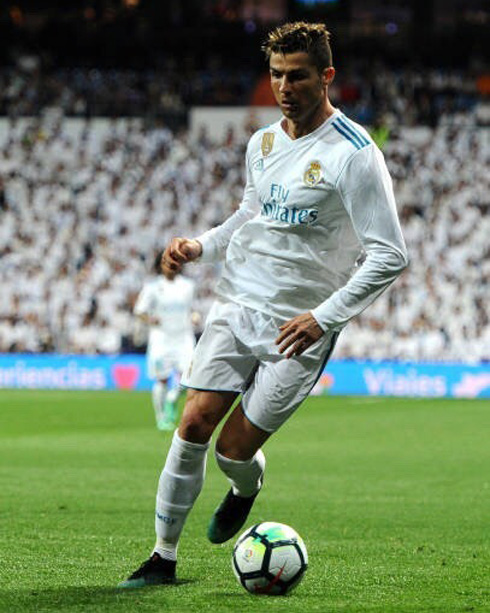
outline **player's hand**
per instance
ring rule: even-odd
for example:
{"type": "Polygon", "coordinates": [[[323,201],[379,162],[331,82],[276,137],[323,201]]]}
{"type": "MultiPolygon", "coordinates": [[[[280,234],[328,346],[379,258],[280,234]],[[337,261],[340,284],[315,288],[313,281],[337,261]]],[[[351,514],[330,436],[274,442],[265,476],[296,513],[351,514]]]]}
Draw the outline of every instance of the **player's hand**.
{"type": "Polygon", "coordinates": [[[279,353],[286,352],[285,357],[289,359],[294,356],[299,356],[318,340],[320,339],[324,332],[310,312],[297,316],[280,326],[280,333],[275,342],[279,347],[279,353]]]}
{"type": "Polygon", "coordinates": [[[174,238],[166,248],[162,256],[161,263],[161,270],[166,275],[174,275],[181,272],[183,265],[196,259],[202,254],[202,246],[200,242],[194,239],[180,238],[174,238]]]}

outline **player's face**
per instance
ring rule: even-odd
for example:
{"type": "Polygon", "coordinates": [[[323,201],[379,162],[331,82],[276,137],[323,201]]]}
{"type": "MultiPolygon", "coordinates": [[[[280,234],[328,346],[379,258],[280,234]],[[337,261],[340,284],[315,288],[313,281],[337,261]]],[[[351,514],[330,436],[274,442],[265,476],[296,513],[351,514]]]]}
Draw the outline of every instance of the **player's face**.
{"type": "Polygon", "coordinates": [[[306,52],[296,52],[287,54],[272,53],[270,59],[271,87],[277,102],[282,112],[287,119],[298,123],[304,123],[322,112],[326,104],[327,88],[335,73],[334,68],[328,68],[320,73],[306,52]]]}

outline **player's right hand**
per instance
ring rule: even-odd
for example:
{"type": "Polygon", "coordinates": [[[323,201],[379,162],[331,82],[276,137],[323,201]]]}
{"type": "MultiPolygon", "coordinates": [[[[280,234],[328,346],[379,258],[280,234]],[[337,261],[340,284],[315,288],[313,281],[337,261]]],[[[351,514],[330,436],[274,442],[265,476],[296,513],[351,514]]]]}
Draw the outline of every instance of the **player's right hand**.
{"type": "Polygon", "coordinates": [[[185,263],[190,262],[200,257],[202,250],[202,246],[200,242],[194,239],[180,238],[174,238],[166,248],[162,256],[161,265],[162,272],[166,275],[174,275],[179,273],[185,263]]]}

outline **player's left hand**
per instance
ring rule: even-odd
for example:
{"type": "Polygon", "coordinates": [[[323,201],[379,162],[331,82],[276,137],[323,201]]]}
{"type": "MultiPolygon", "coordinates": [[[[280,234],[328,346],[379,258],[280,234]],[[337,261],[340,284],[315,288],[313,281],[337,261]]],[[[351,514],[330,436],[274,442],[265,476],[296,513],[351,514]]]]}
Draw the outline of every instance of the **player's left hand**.
{"type": "Polygon", "coordinates": [[[297,316],[286,322],[279,328],[281,332],[275,342],[279,347],[279,353],[287,352],[284,357],[289,358],[300,355],[313,344],[320,339],[324,332],[310,312],[297,316]]]}

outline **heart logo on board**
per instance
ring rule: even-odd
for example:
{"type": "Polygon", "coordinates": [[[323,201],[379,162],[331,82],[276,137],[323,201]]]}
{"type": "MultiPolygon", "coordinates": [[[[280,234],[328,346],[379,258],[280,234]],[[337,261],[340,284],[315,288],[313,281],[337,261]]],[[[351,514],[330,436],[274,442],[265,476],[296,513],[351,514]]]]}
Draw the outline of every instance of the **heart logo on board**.
{"type": "Polygon", "coordinates": [[[140,368],[135,365],[125,365],[117,364],[112,369],[112,375],[118,389],[134,389],[138,381],[140,374],[140,368]]]}

